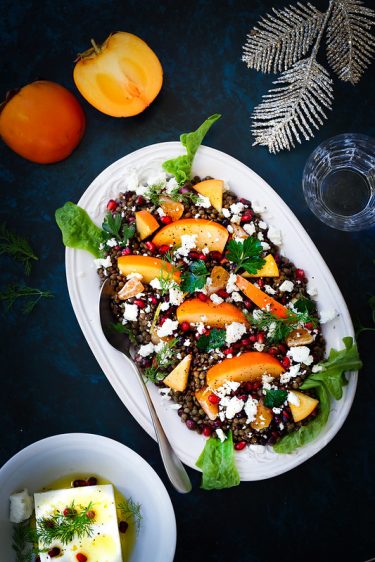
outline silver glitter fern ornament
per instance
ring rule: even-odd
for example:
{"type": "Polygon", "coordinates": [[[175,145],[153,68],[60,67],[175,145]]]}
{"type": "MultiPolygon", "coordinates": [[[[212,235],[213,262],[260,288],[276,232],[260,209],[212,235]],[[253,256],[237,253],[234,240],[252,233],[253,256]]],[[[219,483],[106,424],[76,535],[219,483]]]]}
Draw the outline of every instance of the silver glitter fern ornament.
{"type": "Polygon", "coordinates": [[[284,149],[289,150],[304,139],[308,140],[313,137],[313,129],[318,129],[327,117],[326,111],[331,109],[333,94],[332,81],[328,72],[316,59],[324,32],[327,32],[327,61],[339,78],[354,84],[358,82],[364,71],[370,63],[375,51],[375,40],[370,31],[375,22],[375,12],[364,6],[360,0],[330,0],[327,11],[322,13],[309,3],[305,6],[301,4],[280,10],[273,9],[273,14],[263,18],[247,37],[243,58],[248,67],[265,72],[282,72],[274,83],[277,87],[271,89],[263,98],[262,102],[254,109],[252,117],[252,132],[255,139],[254,145],[265,145],[272,154],[284,149]],[[311,54],[304,58],[313,44],[311,54]]]}

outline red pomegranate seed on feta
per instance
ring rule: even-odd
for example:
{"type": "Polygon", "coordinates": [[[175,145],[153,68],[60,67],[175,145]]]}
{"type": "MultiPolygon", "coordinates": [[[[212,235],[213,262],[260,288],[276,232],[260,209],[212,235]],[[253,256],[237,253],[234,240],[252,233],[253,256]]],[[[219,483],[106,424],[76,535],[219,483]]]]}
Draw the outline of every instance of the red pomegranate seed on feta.
{"type": "Polygon", "coordinates": [[[290,359],[288,357],[284,357],[281,362],[282,366],[286,369],[288,369],[290,366],[290,359]]]}
{"type": "Polygon", "coordinates": [[[253,217],[253,215],[251,213],[247,212],[246,214],[242,216],[240,220],[242,224],[243,223],[246,223],[251,221],[253,217]]]}
{"type": "Polygon", "coordinates": [[[215,394],[211,393],[208,397],[209,402],[213,404],[218,404],[220,402],[220,398],[215,394]]]}

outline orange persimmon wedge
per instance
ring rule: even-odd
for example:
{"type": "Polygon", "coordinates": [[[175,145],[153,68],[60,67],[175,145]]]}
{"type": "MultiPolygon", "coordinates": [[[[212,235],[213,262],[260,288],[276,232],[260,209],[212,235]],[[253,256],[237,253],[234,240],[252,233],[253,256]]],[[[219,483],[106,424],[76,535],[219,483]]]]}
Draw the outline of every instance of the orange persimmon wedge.
{"type": "Polygon", "coordinates": [[[188,379],[192,357],[191,353],[183,358],[180,362],[163,381],[164,384],[173,389],[181,392],[185,390],[188,382],[188,379]]]}
{"type": "Polygon", "coordinates": [[[217,418],[219,410],[218,404],[214,404],[209,401],[208,398],[212,393],[211,389],[205,387],[195,391],[195,397],[203,411],[205,412],[209,419],[213,421],[217,418]]]}
{"type": "Polygon", "coordinates": [[[269,427],[270,424],[273,418],[273,414],[271,409],[265,406],[261,400],[258,405],[256,416],[254,420],[250,424],[252,428],[259,431],[260,430],[269,427]]]}
{"type": "Polygon", "coordinates": [[[258,270],[255,274],[252,274],[245,272],[240,275],[247,278],[250,277],[279,277],[279,270],[276,262],[274,258],[270,253],[265,258],[265,263],[262,268],[258,270]]]}
{"type": "Polygon", "coordinates": [[[196,236],[195,241],[197,249],[202,249],[206,247],[211,251],[217,251],[222,253],[228,238],[229,234],[225,227],[213,221],[202,219],[183,219],[172,223],[164,227],[157,233],[153,239],[153,243],[158,247],[165,245],[170,245],[177,246],[181,244],[181,238],[183,235],[196,236]]]}
{"type": "Polygon", "coordinates": [[[172,221],[176,221],[180,219],[184,212],[184,205],[178,201],[174,201],[171,199],[164,196],[160,198],[160,206],[164,213],[172,219],[172,221]]]}
{"type": "Polygon", "coordinates": [[[176,310],[177,319],[180,324],[184,322],[195,323],[203,323],[212,327],[221,328],[233,322],[239,322],[248,325],[247,319],[240,309],[232,304],[224,302],[220,304],[215,304],[210,300],[203,302],[198,298],[193,298],[182,303],[176,310]]]}
{"type": "Polygon", "coordinates": [[[298,405],[294,404],[289,400],[289,406],[291,410],[294,422],[298,422],[304,419],[312,413],[319,403],[317,399],[311,397],[301,392],[293,390],[292,393],[298,400],[298,405]]]}
{"type": "Polygon", "coordinates": [[[142,277],[142,281],[146,283],[150,283],[150,281],[161,276],[172,276],[174,281],[179,284],[180,280],[180,272],[176,270],[173,272],[173,266],[168,262],[162,259],[139,255],[129,255],[127,256],[120,256],[118,259],[118,267],[121,274],[126,276],[132,273],[139,273],[142,277]]]}
{"type": "Polygon", "coordinates": [[[139,234],[140,240],[143,240],[149,236],[159,228],[159,223],[149,211],[145,210],[140,211],[135,213],[136,223],[136,228],[139,234]]]}
{"type": "Polygon", "coordinates": [[[238,274],[237,277],[236,284],[241,291],[253,302],[261,309],[264,309],[265,307],[269,307],[269,311],[281,318],[286,318],[288,313],[288,309],[270,296],[261,290],[254,286],[254,284],[248,281],[238,274]]]}
{"type": "Polygon", "coordinates": [[[277,359],[269,354],[264,352],[258,352],[254,351],[244,353],[237,357],[226,359],[210,368],[207,372],[206,382],[209,387],[213,390],[218,388],[228,381],[242,382],[255,381],[260,380],[263,374],[268,374],[274,377],[278,377],[285,371],[277,359]]]}
{"type": "Polygon", "coordinates": [[[163,81],[163,71],[159,59],[149,46],[141,39],[135,35],[125,32],[116,32],[108,37],[101,46],[97,46],[92,40],[93,48],[79,55],[73,74],[75,84],[82,95],[88,102],[101,112],[116,117],[127,117],[139,114],[153,101],[160,91],[163,81]]]}
{"type": "Polygon", "coordinates": [[[209,179],[211,180],[205,180],[194,185],[193,188],[200,194],[209,198],[211,205],[220,213],[222,209],[222,203],[224,187],[224,182],[221,180],[209,179]]]}

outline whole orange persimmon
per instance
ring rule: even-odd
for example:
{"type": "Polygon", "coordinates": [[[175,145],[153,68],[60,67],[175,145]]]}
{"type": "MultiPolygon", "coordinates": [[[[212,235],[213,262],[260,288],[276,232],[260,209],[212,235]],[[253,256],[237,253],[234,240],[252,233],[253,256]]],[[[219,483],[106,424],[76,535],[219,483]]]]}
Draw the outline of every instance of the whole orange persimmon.
{"type": "Polygon", "coordinates": [[[110,35],[100,47],[92,40],[93,47],[78,56],[73,75],[76,86],[84,98],[99,111],[114,117],[129,117],[140,113],[149,106],[159,93],[163,82],[163,71],[159,60],[151,48],[139,37],[127,32],[117,32],[110,35]]]}
{"type": "Polygon", "coordinates": [[[0,118],[0,135],[3,140],[13,151],[27,159],[37,163],[51,163],[60,161],[69,156],[79,143],[84,133],[85,127],[85,116],[79,103],[71,92],[59,84],[48,81],[36,81],[27,85],[6,100],[1,109],[0,118]]]}

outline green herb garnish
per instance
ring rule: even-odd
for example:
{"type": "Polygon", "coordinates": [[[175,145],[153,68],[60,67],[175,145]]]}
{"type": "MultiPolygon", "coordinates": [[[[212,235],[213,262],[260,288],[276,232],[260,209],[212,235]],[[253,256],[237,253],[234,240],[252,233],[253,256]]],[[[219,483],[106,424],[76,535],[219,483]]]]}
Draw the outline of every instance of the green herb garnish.
{"type": "Polygon", "coordinates": [[[300,313],[312,314],[317,311],[316,310],[316,303],[313,301],[305,297],[300,297],[293,305],[294,310],[300,313]]]}
{"type": "Polygon", "coordinates": [[[269,389],[271,390],[267,390],[264,399],[264,405],[269,408],[278,407],[282,406],[283,404],[287,398],[288,392],[284,390],[278,389],[269,389]]]}
{"type": "Polygon", "coordinates": [[[263,309],[264,310],[257,310],[255,315],[246,314],[248,321],[260,331],[265,331],[268,343],[277,343],[285,340],[291,332],[306,323],[310,323],[315,327],[318,323],[317,318],[312,316],[307,312],[295,312],[286,308],[287,317],[281,318],[268,311],[263,309]]]}
{"type": "Polygon", "coordinates": [[[104,218],[102,226],[103,230],[109,235],[114,238],[118,239],[121,244],[126,244],[130,238],[134,237],[135,231],[135,225],[124,225],[122,228],[122,218],[120,214],[112,214],[111,212],[107,212],[104,218]]]}
{"type": "Polygon", "coordinates": [[[144,375],[146,378],[154,383],[164,379],[166,375],[165,372],[174,362],[173,349],[176,345],[178,340],[179,339],[175,338],[164,343],[164,344],[160,351],[157,352],[153,360],[152,366],[144,369],[144,375]]]}
{"type": "Polygon", "coordinates": [[[209,335],[202,335],[197,341],[197,347],[200,352],[205,352],[219,348],[225,345],[226,341],[226,330],[215,328],[211,330],[209,335]]]}
{"type": "Polygon", "coordinates": [[[60,541],[63,545],[69,543],[75,538],[79,540],[86,537],[90,538],[93,534],[93,524],[96,517],[88,517],[88,511],[94,514],[92,501],[86,507],[80,506],[78,509],[73,502],[67,508],[72,515],[65,516],[61,513],[54,514],[49,517],[40,518],[36,520],[38,540],[47,548],[55,541],[60,541]]]}
{"type": "Polygon", "coordinates": [[[129,327],[120,323],[113,323],[111,326],[113,330],[119,333],[123,333],[127,335],[128,335],[129,339],[132,343],[137,343],[137,341],[134,333],[132,329],[129,327]]]}
{"type": "Polygon", "coordinates": [[[0,292],[0,301],[4,302],[7,311],[11,309],[18,299],[25,301],[21,311],[25,314],[31,313],[42,298],[53,298],[54,296],[51,292],[25,286],[21,286],[14,284],[8,286],[6,289],[0,292]]]}
{"type": "Polygon", "coordinates": [[[302,426],[296,431],[284,436],[274,445],[273,449],[278,453],[289,453],[302,446],[314,440],[320,433],[328,420],[330,412],[330,395],[336,399],[340,399],[342,395],[342,387],[348,383],[345,377],[345,372],[361,369],[362,365],[356,345],[351,337],[343,337],[344,349],[339,351],[331,349],[328,359],[320,363],[322,369],[320,372],[311,374],[304,382],[300,388],[304,390],[314,389],[319,400],[319,407],[318,414],[308,423],[302,426]]]}
{"type": "Polygon", "coordinates": [[[203,288],[206,282],[207,277],[209,273],[203,260],[199,260],[191,263],[189,267],[189,271],[184,271],[182,274],[180,287],[183,292],[194,293],[195,291],[203,288]]]}
{"type": "Polygon", "coordinates": [[[138,535],[141,527],[141,523],[143,518],[141,511],[141,504],[136,502],[131,498],[125,500],[118,504],[117,508],[120,512],[121,516],[126,522],[131,523],[135,524],[137,536],[138,535]]]}
{"type": "Polygon", "coordinates": [[[208,131],[213,124],[215,122],[222,116],[218,114],[214,114],[204,121],[196,131],[188,133],[181,134],[180,139],[181,144],[186,148],[186,154],[170,160],[168,160],[163,163],[163,167],[166,172],[172,174],[176,179],[179,184],[184,183],[190,179],[193,160],[198,149],[208,131]]]}
{"type": "Polygon", "coordinates": [[[16,556],[16,562],[32,562],[33,558],[33,554],[39,554],[36,547],[37,543],[37,538],[36,531],[30,527],[30,520],[22,523],[16,524],[13,527],[12,543],[12,547],[15,552],[16,556]]]}
{"type": "Polygon", "coordinates": [[[169,251],[164,257],[162,268],[157,279],[159,280],[160,286],[161,295],[163,296],[168,292],[170,288],[178,288],[178,285],[174,279],[174,275],[178,269],[173,263],[173,254],[169,251]],[[167,263],[169,263],[171,267],[167,267],[167,263]]]}
{"type": "Polygon", "coordinates": [[[64,206],[56,210],[55,215],[56,221],[63,234],[63,242],[65,246],[73,248],[86,250],[92,254],[97,258],[101,257],[100,245],[106,241],[107,237],[106,233],[95,224],[84,209],[71,202],[67,202],[64,206]]]}
{"type": "Polygon", "coordinates": [[[0,226],[0,255],[7,254],[17,261],[19,261],[23,263],[26,275],[29,275],[31,271],[31,264],[32,260],[38,260],[28,241],[24,238],[10,231],[4,222],[0,226]]]}
{"type": "Polygon", "coordinates": [[[200,196],[196,193],[190,191],[185,193],[180,193],[179,190],[179,186],[177,186],[170,191],[168,195],[171,200],[175,201],[180,202],[185,204],[192,203],[194,204],[198,202],[200,196]]]}
{"type": "Polygon", "coordinates": [[[255,274],[262,268],[266,261],[261,256],[263,249],[260,241],[256,237],[250,236],[242,241],[230,240],[227,246],[226,258],[230,261],[236,264],[235,273],[241,269],[251,274],[255,274]]]}
{"type": "Polygon", "coordinates": [[[195,465],[202,470],[202,479],[201,488],[207,490],[228,488],[239,485],[240,481],[240,477],[234,462],[234,451],[232,433],[230,430],[224,442],[212,437],[208,439],[202,452],[195,465]]]}
{"type": "Polygon", "coordinates": [[[162,195],[162,193],[165,188],[165,183],[163,182],[159,182],[161,183],[154,184],[147,187],[147,191],[144,193],[144,197],[150,200],[153,204],[154,205],[158,207],[161,203],[160,199],[162,195]]]}

